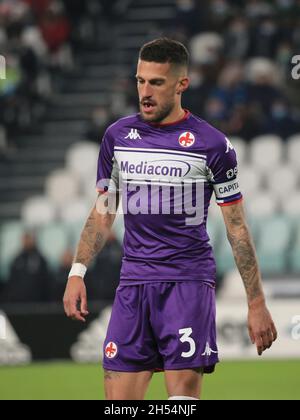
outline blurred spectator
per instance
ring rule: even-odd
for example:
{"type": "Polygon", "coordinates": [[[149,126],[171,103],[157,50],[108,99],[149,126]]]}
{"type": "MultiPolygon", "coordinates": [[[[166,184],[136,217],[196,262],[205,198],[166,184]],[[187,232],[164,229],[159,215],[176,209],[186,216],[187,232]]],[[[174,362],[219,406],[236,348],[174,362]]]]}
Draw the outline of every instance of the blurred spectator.
{"type": "Polygon", "coordinates": [[[233,109],[229,119],[225,123],[223,127],[223,131],[229,135],[236,137],[240,137],[248,141],[257,136],[263,132],[263,128],[264,120],[259,110],[254,106],[247,106],[243,104],[239,104],[233,109]]]}
{"type": "Polygon", "coordinates": [[[22,76],[18,58],[14,55],[10,55],[6,57],[6,79],[0,79],[0,98],[6,98],[13,97],[16,93],[21,83],[21,78],[22,76]]]}
{"type": "Polygon", "coordinates": [[[55,276],[54,275],[54,280],[51,289],[51,301],[56,302],[61,302],[63,298],[66,286],[66,283],[72,266],[74,254],[70,249],[66,250],[61,259],[60,265],[55,276]]]}
{"type": "Polygon", "coordinates": [[[91,273],[90,286],[90,299],[97,300],[113,300],[115,295],[116,288],[118,287],[120,276],[122,253],[122,248],[120,244],[116,239],[112,233],[105,247],[96,259],[94,267],[91,273]]]}
{"type": "Polygon", "coordinates": [[[91,119],[89,123],[86,132],[82,134],[84,134],[86,139],[99,144],[108,126],[113,122],[114,118],[110,114],[110,110],[106,107],[98,107],[93,111],[91,119]]]}
{"type": "Polygon", "coordinates": [[[222,129],[224,124],[227,120],[228,118],[228,114],[224,102],[218,98],[214,98],[212,97],[207,101],[205,109],[204,117],[212,124],[216,127],[220,129],[222,129]]]}
{"type": "Polygon", "coordinates": [[[208,20],[204,18],[208,16],[208,8],[201,8],[200,10],[199,3],[195,0],[176,0],[176,9],[177,14],[176,19],[176,29],[185,33],[187,37],[193,36],[197,33],[204,31],[206,29],[205,22],[208,20]]]}
{"type": "Polygon", "coordinates": [[[45,41],[51,56],[51,63],[54,68],[60,68],[64,70],[70,70],[73,65],[73,60],[71,51],[67,42],[69,40],[71,32],[71,26],[68,18],[63,11],[63,4],[60,2],[53,2],[42,17],[40,21],[40,27],[42,35],[45,41]]]}
{"type": "Polygon", "coordinates": [[[249,81],[249,102],[259,108],[262,114],[268,116],[271,110],[272,104],[277,100],[284,98],[284,94],[280,87],[281,81],[282,83],[281,75],[278,69],[272,61],[265,59],[261,59],[257,58],[252,60],[247,63],[247,77],[249,81]]]}
{"type": "MultiPolygon", "coordinates": [[[[97,257],[93,266],[88,271],[85,280],[86,285],[89,292],[89,301],[98,300],[113,300],[119,283],[122,254],[122,247],[112,234],[101,254],[97,257]]],[[[62,257],[61,262],[51,289],[51,301],[57,302],[61,302],[65,291],[65,288],[68,277],[73,261],[74,256],[72,250],[67,250],[62,257]]]]}
{"type": "MultiPolygon", "coordinates": [[[[12,0],[10,1],[2,1],[0,5],[0,35],[1,53],[5,56],[6,62],[6,80],[0,80],[0,122],[6,127],[9,143],[18,133],[29,130],[33,130],[35,123],[42,117],[44,102],[47,94],[50,90],[49,85],[49,78],[47,81],[47,69],[48,49],[42,38],[38,25],[30,3],[20,0],[12,0]]],[[[40,4],[36,1],[35,5],[40,4]]]]}
{"type": "Polygon", "coordinates": [[[23,0],[24,2],[30,6],[38,18],[42,16],[47,11],[49,7],[52,2],[52,0],[23,0]]]}
{"type": "Polygon", "coordinates": [[[7,153],[7,146],[8,146],[7,142],[6,131],[4,127],[0,125],[0,164],[5,162],[7,153]]]}
{"type": "Polygon", "coordinates": [[[192,63],[200,65],[215,63],[219,61],[221,52],[224,46],[224,42],[222,37],[219,34],[211,32],[196,35],[191,39],[190,44],[192,63]]]}
{"type": "Polygon", "coordinates": [[[250,55],[254,56],[259,57],[259,56],[271,58],[275,56],[278,46],[280,33],[279,32],[279,28],[274,18],[269,17],[262,20],[258,25],[254,27],[252,38],[252,43],[250,55]]]}
{"type": "Polygon", "coordinates": [[[231,21],[225,33],[225,50],[226,56],[230,59],[242,59],[246,58],[249,52],[251,39],[250,38],[249,28],[249,24],[247,20],[242,16],[238,16],[231,21]]]}
{"type": "Polygon", "coordinates": [[[12,264],[10,271],[9,280],[5,293],[5,301],[8,303],[19,303],[40,302],[44,302],[48,301],[50,292],[51,278],[47,263],[37,247],[36,240],[33,234],[29,233],[26,233],[23,238],[23,247],[21,252],[15,259],[12,264]]]}
{"type": "Polygon", "coordinates": [[[260,0],[247,0],[246,2],[244,1],[246,8],[246,15],[251,19],[256,19],[271,15],[273,10],[272,3],[271,5],[268,1],[260,0]]]}
{"type": "Polygon", "coordinates": [[[233,108],[237,105],[246,103],[248,99],[247,85],[244,79],[244,71],[243,66],[239,63],[233,63],[227,65],[220,74],[218,82],[218,85],[212,93],[212,96],[220,99],[224,104],[226,109],[229,110],[233,108]]]}
{"type": "Polygon", "coordinates": [[[68,40],[70,33],[70,25],[69,21],[63,13],[61,3],[53,3],[52,7],[49,7],[43,16],[42,15],[40,26],[42,34],[50,52],[51,53],[56,53],[64,44],[68,40]]]}
{"type": "Polygon", "coordinates": [[[265,133],[272,133],[276,134],[285,139],[295,134],[300,132],[299,115],[295,115],[290,108],[287,102],[283,100],[276,100],[272,105],[270,115],[266,122],[265,129],[265,133]]]}

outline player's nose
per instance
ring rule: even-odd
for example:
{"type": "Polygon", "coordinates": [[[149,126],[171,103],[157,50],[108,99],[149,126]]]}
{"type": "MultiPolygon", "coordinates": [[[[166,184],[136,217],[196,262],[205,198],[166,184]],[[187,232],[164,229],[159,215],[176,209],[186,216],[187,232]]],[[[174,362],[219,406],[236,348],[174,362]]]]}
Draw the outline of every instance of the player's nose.
{"type": "Polygon", "coordinates": [[[153,94],[153,91],[151,85],[149,83],[145,83],[142,88],[142,96],[143,100],[151,98],[153,94]]]}

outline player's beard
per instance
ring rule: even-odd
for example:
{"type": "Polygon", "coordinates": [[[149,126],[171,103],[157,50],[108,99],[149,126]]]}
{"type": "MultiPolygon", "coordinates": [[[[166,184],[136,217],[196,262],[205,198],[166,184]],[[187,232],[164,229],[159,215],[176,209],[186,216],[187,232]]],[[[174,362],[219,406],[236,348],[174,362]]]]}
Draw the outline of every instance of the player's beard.
{"type": "Polygon", "coordinates": [[[157,106],[157,108],[153,115],[146,116],[144,112],[143,113],[142,104],[140,108],[141,115],[144,121],[156,124],[162,123],[172,112],[175,106],[175,102],[170,102],[161,106],[157,106]]]}

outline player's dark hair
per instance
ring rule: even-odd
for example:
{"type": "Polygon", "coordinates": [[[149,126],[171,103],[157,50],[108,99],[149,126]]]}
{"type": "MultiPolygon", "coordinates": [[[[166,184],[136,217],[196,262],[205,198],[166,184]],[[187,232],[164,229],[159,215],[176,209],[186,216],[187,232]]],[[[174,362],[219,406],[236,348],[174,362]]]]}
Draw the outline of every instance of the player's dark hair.
{"type": "Polygon", "coordinates": [[[165,38],[161,38],[150,42],[146,44],[141,48],[139,58],[144,61],[150,62],[163,63],[170,63],[175,65],[180,66],[188,67],[189,63],[189,53],[186,47],[181,43],[177,41],[171,39],[165,38]]]}

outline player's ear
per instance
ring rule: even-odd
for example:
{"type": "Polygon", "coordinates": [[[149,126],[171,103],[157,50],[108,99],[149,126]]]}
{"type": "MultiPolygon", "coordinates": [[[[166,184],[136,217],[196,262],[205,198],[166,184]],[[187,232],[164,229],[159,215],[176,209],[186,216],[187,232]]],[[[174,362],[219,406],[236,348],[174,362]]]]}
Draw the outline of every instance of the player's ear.
{"type": "Polygon", "coordinates": [[[178,83],[177,94],[180,95],[184,93],[189,87],[190,81],[188,77],[183,77],[185,78],[181,78],[178,83]]]}

